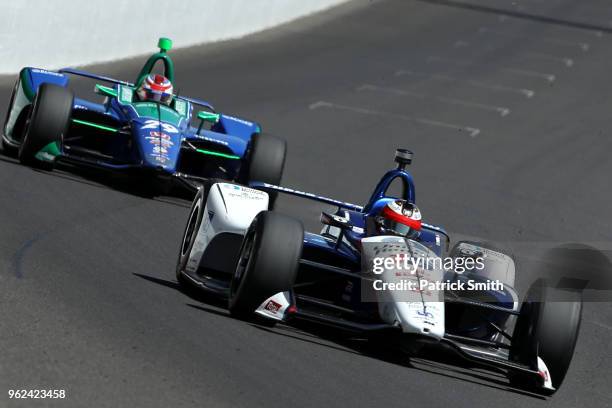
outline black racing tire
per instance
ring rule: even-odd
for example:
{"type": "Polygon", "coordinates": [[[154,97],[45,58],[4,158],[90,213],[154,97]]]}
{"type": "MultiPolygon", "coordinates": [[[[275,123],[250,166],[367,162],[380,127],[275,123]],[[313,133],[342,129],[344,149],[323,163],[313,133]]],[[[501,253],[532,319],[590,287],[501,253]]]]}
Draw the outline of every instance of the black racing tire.
{"type": "MultiPolygon", "coordinates": [[[[555,288],[548,286],[545,280],[539,278],[531,286],[523,302],[518,320],[514,331],[512,345],[510,351],[510,359],[537,368],[537,356],[541,357],[549,370],[553,387],[558,390],[566,375],[572,359],[580,328],[582,312],[582,296],[578,290],[555,288]]],[[[539,389],[542,394],[552,395],[554,391],[539,389]]],[[[525,385],[525,379],[518,378],[519,385],[525,385]]]]}
{"type": "MultiPolygon", "coordinates": [[[[275,185],[279,185],[281,181],[283,173],[286,156],[287,144],[285,140],[266,134],[254,134],[251,141],[248,166],[245,179],[245,185],[252,181],[259,181],[275,185]]],[[[273,205],[277,197],[277,193],[269,192],[270,202],[269,208],[273,208],[273,205]]]]}
{"type": "Polygon", "coordinates": [[[196,237],[201,225],[206,204],[205,197],[205,187],[201,186],[198,190],[192,203],[187,223],[184,231],[176,267],[176,278],[179,284],[185,287],[190,287],[190,281],[183,273],[185,269],[195,241],[196,237]]]}
{"type": "Polygon", "coordinates": [[[14,146],[8,144],[4,139],[5,138],[0,138],[1,142],[2,152],[4,155],[12,158],[16,158],[18,154],[18,148],[14,146]]]}
{"type": "Polygon", "coordinates": [[[229,309],[232,316],[242,319],[253,319],[255,311],[267,298],[277,293],[291,290],[296,278],[303,245],[304,229],[301,222],[290,217],[270,211],[263,211],[256,216],[244,237],[234,275],[230,286],[229,309]]]}
{"type": "Polygon", "coordinates": [[[71,91],[66,88],[53,84],[44,83],[40,86],[34,100],[32,109],[26,127],[23,140],[19,148],[18,156],[21,163],[29,166],[38,167],[49,169],[53,167],[53,163],[40,161],[35,156],[40,150],[49,144],[55,142],[61,143],[64,134],[67,132],[71,117],[74,97],[71,91]]]}

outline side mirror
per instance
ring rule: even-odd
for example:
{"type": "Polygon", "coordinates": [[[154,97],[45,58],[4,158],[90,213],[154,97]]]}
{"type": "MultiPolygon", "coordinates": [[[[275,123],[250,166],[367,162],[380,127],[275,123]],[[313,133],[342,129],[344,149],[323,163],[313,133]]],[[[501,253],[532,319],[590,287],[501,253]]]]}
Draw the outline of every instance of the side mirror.
{"type": "Polygon", "coordinates": [[[197,117],[204,122],[208,122],[214,124],[218,122],[220,118],[220,114],[205,111],[202,111],[198,112],[197,117]]]}
{"type": "Polygon", "coordinates": [[[330,214],[325,212],[321,212],[320,221],[322,224],[343,229],[351,228],[352,226],[349,219],[340,216],[335,214],[330,214]]]}
{"type": "Polygon", "coordinates": [[[196,134],[199,135],[202,129],[205,122],[210,122],[208,123],[214,124],[218,122],[220,118],[220,114],[218,114],[206,111],[201,111],[199,112],[198,112],[197,116],[201,121],[198,127],[196,134]]]}
{"type": "Polygon", "coordinates": [[[96,84],[94,89],[94,93],[101,95],[103,95],[109,97],[117,97],[118,94],[116,90],[110,87],[107,87],[102,85],[96,84]]]}

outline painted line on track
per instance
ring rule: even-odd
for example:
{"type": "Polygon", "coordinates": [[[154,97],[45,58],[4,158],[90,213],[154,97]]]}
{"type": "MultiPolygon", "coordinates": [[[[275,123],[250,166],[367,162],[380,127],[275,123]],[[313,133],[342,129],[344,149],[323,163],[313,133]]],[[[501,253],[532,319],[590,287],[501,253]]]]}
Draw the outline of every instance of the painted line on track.
{"type": "Polygon", "coordinates": [[[475,102],[442,96],[433,96],[395,88],[382,87],[370,84],[364,84],[356,88],[356,91],[361,92],[366,91],[381,92],[401,96],[406,96],[421,99],[428,99],[437,101],[443,103],[488,111],[495,112],[501,116],[504,117],[510,114],[511,110],[506,107],[483,104],[475,102]]]}
{"type": "MultiPolygon", "coordinates": [[[[498,70],[504,72],[511,74],[522,76],[532,77],[542,79],[552,83],[556,80],[556,76],[553,74],[539,72],[531,70],[527,70],[522,68],[510,67],[503,67],[498,70]]],[[[428,64],[433,62],[450,64],[463,67],[475,66],[476,65],[473,61],[454,59],[437,56],[429,56],[426,60],[428,64]]]]}
{"type": "Polygon", "coordinates": [[[576,64],[573,58],[566,57],[562,57],[551,54],[539,52],[526,52],[524,57],[528,58],[548,61],[559,62],[566,66],[567,68],[571,68],[576,64]]]}
{"type": "Polygon", "coordinates": [[[536,78],[545,80],[550,83],[554,82],[556,80],[556,76],[553,74],[543,73],[535,71],[516,68],[502,68],[501,71],[516,75],[536,78]]]}
{"type": "Polygon", "coordinates": [[[492,83],[490,83],[474,79],[461,79],[446,75],[440,74],[430,74],[404,69],[395,71],[395,76],[414,76],[425,77],[434,80],[439,81],[463,83],[475,87],[494,91],[520,94],[528,98],[535,96],[535,91],[527,88],[515,88],[503,85],[492,83]]]}
{"type": "Polygon", "coordinates": [[[480,129],[473,127],[453,124],[426,118],[416,117],[389,112],[373,110],[360,107],[345,105],[324,101],[318,101],[309,105],[309,110],[314,110],[323,108],[341,110],[367,115],[377,116],[397,119],[430,126],[462,131],[468,133],[471,137],[475,137],[481,133],[480,129]]]}

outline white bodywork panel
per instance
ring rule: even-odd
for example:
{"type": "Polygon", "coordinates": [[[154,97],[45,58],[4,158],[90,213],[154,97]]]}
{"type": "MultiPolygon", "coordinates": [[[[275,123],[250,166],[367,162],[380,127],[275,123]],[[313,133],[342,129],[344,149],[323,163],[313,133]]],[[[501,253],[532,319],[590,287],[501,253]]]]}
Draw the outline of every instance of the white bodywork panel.
{"type": "MultiPolygon", "coordinates": [[[[404,333],[412,333],[424,335],[438,339],[443,338],[445,331],[445,316],[444,295],[443,291],[416,290],[416,291],[385,290],[376,292],[380,317],[387,323],[400,326],[404,333]]],[[[393,257],[397,254],[416,258],[423,257],[433,258],[438,256],[424,246],[414,241],[394,236],[376,236],[363,239],[362,266],[370,269],[375,257],[393,257]],[[379,249],[384,247],[384,251],[379,249]]],[[[406,271],[400,271],[385,268],[384,272],[379,275],[373,275],[374,279],[379,279],[387,283],[398,283],[412,280],[417,282],[421,279],[433,282],[443,280],[443,270],[439,269],[428,270],[419,268],[417,274],[413,275],[406,271]]]]}
{"type": "Polygon", "coordinates": [[[544,380],[544,388],[552,390],[556,390],[555,389],[552,384],[552,381],[550,373],[546,365],[542,359],[538,356],[537,358],[538,366],[538,371],[543,378],[544,380]]]}
{"type": "Polygon", "coordinates": [[[286,313],[287,309],[290,305],[290,292],[280,292],[267,299],[256,309],[255,313],[268,318],[276,320],[282,321],[286,313]]]}
{"type": "Polygon", "coordinates": [[[235,184],[225,183],[216,183],[210,187],[206,201],[201,223],[185,269],[188,273],[197,271],[202,259],[205,250],[215,236],[221,233],[234,233],[244,235],[250,225],[257,214],[268,209],[269,198],[266,192],[235,184]]]}

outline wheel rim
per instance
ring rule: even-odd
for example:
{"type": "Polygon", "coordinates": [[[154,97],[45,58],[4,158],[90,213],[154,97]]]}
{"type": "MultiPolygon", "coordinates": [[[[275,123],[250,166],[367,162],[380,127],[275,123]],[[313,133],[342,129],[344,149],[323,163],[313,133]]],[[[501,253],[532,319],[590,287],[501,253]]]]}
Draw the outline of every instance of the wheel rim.
{"type": "Polygon", "coordinates": [[[247,233],[241,247],[237,265],[234,274],[230,287],[230,298],[234,297],[240,286],[244,277],[245,273],[249,266],[252,258],[252,253],[254,245],[256,235],[254,230],[250,229],[247,233]]]}
{"type": "Polygon", "coordinates": [[[185,257],[189,252],[194,239],[193,239],[196,233],[196,229],[198,222],[199,215],[201,206],[199,201],[195,206],[190,216],[186,230],[181,248],[181,257],[185,257]]]}

